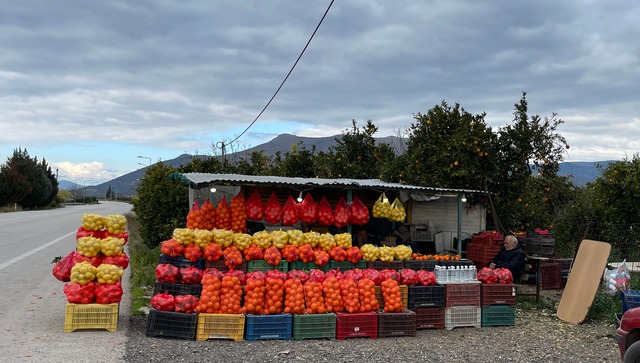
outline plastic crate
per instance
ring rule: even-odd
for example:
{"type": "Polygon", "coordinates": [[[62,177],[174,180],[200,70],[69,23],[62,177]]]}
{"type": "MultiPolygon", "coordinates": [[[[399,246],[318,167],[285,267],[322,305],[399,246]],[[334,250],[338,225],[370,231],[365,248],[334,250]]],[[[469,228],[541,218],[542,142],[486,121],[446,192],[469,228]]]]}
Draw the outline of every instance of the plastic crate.
{"type": "Polygon", "coordinates": [[[341,340],[346,338],[367,337],[374,339],[378,337],[378,314],[374,312],[351,313],[339,312],[336,315],[336,339],[341,340]]]}
{"type": "Polygon", "coordinates": [[[341,271],[352,270],[357,268],[358,269],[366,269],[367,267],[367,262],[363,260],[359,261],[358,263],[354,264],[348,261],[336,261],[330,260],[328,264],[330,270],[331,269],[338,269],[341,271]]]}
{"type": "Polygon", "coordinates": [[[433,286],[408,286],[408,308],[412,310],[419,307],[445,307],[445,286],[439,285],[433,286]]]}
{"type": "Polygon", "coordinates": [[[433,260],[406,260],[404,261],[403,262],[403,267],[408,269],[434,271],[435,266],[437,261],[433,260]]]}
{"type": "Polygon", "coordinates": [[[623,315],[627,310],[638,307],[640,306],[640,291],[636,290],[621,290],[622,311],[623,315]]]}
{"type": "Polygon", "coordinates": [[[316,269],[318,269],[326,272],[328,269],[328,264],[324,266],[317,266],[314,262],[304,263],[300,261],[295,261],[290,263],[289,264],[289,270],[297,270],[310,271],[316,269]]]}
{"type": "MultiPolygon", "coordinates": [[[[206,261],[205,259],[204,266],[205,269],[214,268],[220,271],[225,272],[229,270],[229,268],[224,264],[224,260],[212,261],[206,261]]],[[[241,264],[234,269],[239,270],[244,272],[247,272],[247,263],[244,259],[241,264]]]]}
{"type": "Polygon", "coordinates": [[[481,286],[481,306],[485,307],[493,305],[508,305],[512,306],[516,304],[516,288],[515,284],[486,284],[482,283],[481,286]]]}
{"type": "Polygon", "coordinates": [[[445,293],[445,306],[448,308],[455,306],[468,305],[480,307],[480,295],[481,283],[455,283],[453,284],[446,284],[445,293]]]}
{"type": "Polygon", "coordinates": [[[198,314],[189,314],[177,312],[163,311],[152,309],[149,313],[147,320],[146,336],[151,337],[160,337],[158,336],[179,338],[191,340],[195,339],[198,318],[198,314]]]}
{"type": "Polygon", "coordinates": [[[421,226],[411,225],[410,228],[410,240],[415,242],[416,241],[421,242],[428,241],[432,241],[433,239],[430,231],[429,231],[427,226],[421,226]]]}
{"type": "Polygon", "coordinates": [[[560,265],[557,263],[541,263],[540,268],[540,273],[541,289],[561,289],[563,286],[563,282],[562,275],[560,269],[560,265]]]}
{"type": "Polygon", "coordinates": [[[278,339],[289,340],[292,336],[292,314],[286,314],[266,315],[260,315],[246,314],[245,327],[245,339],[250,341],[253,340],[261,340],[278,339]]]}
{"type": "Polygon", "coordinates": [[[555,251],[555,236],[551,235],[531,235],[530,236],[528,232],[527,237],[519,239],[522,248],[526,253],[531,254],[536,254],[548,256],[553,255],[555,251]]]}
{"type": "Polygon", "coordinates": [[[458,327],[474,327],[481,328],[481,308],[477,306],[471,306],[467,305],[465,306],[456,306],[445,308],[445,328],[448,330],[458,327]]]}
{"type": "MultiPolygon", "coordinates": [[[[401,301],[403,305],[404,308],[408,308],[409,304],[409,300],[408,293],[409,290],[407,285],[399,285],[401,297],[401,301]]],[[[383,294],[381,288],[381,286],[375,286],[375,292],[376,298],[378,301],[379,308],[382,309],[384,306],[384,299],[383,294]]]]}
{"type": "Polygon", "coordinates": [[[445,329],[445,309],[441,307],[421,307],[413,309],[416,314],[416,329],[445,329]]]}
{"type": "Polygon", "coordinates": [[[111,332],[116,332],[117,330],[119,303],[105,304],[81,304],[67,303],[65,314],[64,332],[72,332],[81,329],[105,329],[111,332]]]}
{"type": "Polygon", "coordinates": [[[415,312],[410,310],[405,310],[402,312],[378,312],[378,337],[381,338],[386,337],[409,336],[416,337],[416,320],[417,316],[415,312]]]}
{"type": "Polygon", "coordinates": [[[336,329],[336,314],[332,313],[327,313],[325,314],[309,314],[293,315],[293,328],[292,335],[294,340],[315,339],[328,339],[332,340],[335,339],[336,329]]]}
{"type": "Polygon", "coordinates": [[[282,259],[278,266],[276,266],[269,264],[264,260],[254,260],[246,262],[246,272],[260,271],[264,271],[265,272],[271,270],[276,270],[284,272],[288,272],[289,264],[286,260],[282,259]]]}
{"type": "Polygon", "coordinates": [[[244,334],[245,318],[246,318],[244,314],[212,314],[200,313],[198,316],[196,340],[203,341],[210,339],[231,339],[237,341],[243,340],[244,334]]]}
{"type": "Polygon", "coordinates": [[[490,306],[481,308],[481,327],[490,326],[511,326],[515,325],[515,306],[503,305],[494,305],[490,306]]]}
{"type": "Polygon", "coordinates": [[[374,261],[372,262],[367,262],[367,268],[372,268],[378,270],[390,269],[394,270],[398,270],[398,271],[404,268],[403,263],[403,261],[391,261],[387,262],[381,261],[374,261]]]}
{"type": "Polygon", "coordinates": [[[472,261],[477,262],[487,263],[497,255],[500,250],[500,245],[477,245],[472,243],[467,246],[466,257],[467,259],[472,261]]]}
{"type": "Polygon", "coordinates": [[[159,264],[170,264],[177,267],[196,267],[201,269],[205,269],[205,261],[202,257],[195,262],[193,262],[181,256],[175,257],[171,257],[164,254],[160,254],[159,260],[159,264]]]}
{"type": "Polygon", "coordinates": [[[198,297],[200,296],[202,289],[202,284],[194,285],[175,283],[166,283],[156,282],[154,287],[153,296],[162,293],[167,292],[173,296],[182,295],[192,295],[198,297]]]}

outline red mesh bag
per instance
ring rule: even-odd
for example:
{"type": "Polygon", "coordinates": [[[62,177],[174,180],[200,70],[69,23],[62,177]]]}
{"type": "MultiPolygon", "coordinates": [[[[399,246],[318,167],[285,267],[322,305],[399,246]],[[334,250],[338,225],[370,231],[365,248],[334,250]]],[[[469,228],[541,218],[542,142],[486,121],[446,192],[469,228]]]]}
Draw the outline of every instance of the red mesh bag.
{"type": "Polygon", "coordinates": [[[160,249],[161,253],[173,258],[173,257],[177,257],[182,256],[184,248],[184,246],[174,239],[168,239],[170,240],[162,241],[160,249]]]}
{"type": "Polygon", "coordinates": [[[124,252],[120,255],[110,256],[106,256],[103,258],[101,263],[106,264],[112,264],[121,267],[124,269],[128,268],[129,263],[129,259],[127,255],[124,252]]]}
{"type": "Polygon", "coordinates": [[[317,219],[318,210],[317,205],[314,200],[310,193],[307,193],[304,199],[300,204],[298,208],[300,215],[300,219],[305,223],[316,223],[317,219]]]}
{"type": "Polygon", "coordinates": [[[122,286],[120,281],[118,281],[114,284],[97,284],[95,291],[95,302],[99,304],[105,304],[118,303],[122,300],[123,291],[122,286]]]}
{"type": "Polygon", "coordinates": [[[245,199],[243,193],[241,192],[235,196],[231,199],[230,203],[231,207],[231,228],[233,232],[240,233],[246,233],[247,229],[246,220],[247,220],[245,199]]]}
{"type": "Polygon", "coordinates": [[[184,284],[188,284],[193,285],[200,284],[201,280],[203,276],[203,271],[196,267],[191,266],[187,267],[180,267],[181,282],[184,284]]]}
{"type": "Polygon", "coordinates": [[[186,227],[192,229],[203,229],[203,220],[198,201],[194,200],[191,208],[187,215],[186,227]]]}
{"type": "Polygon", "coordinates": [[[165,311],[175,311],[175,297],[167,292],[164,293],[159,293],[152,297],[151,302],[152,307],[158,310],[165,311]]]}
{"type": "Polygon", "coordinates": [[[155,270],[155,275],[158,282],[167,283],[176,283],[180,281],[180,273],[179,268],[170,264],[158,264],[155,270]]]}
{"type": "Polygon", "coordinates": [[[284,206],[283,211],[282,220],[282,224],[288,226],[292,225],[296,223],[300,220],[299,213],[299,209],[291,195],[290,194],[284,206]]]}
{"type": "Polygon", "coordinates": [[[69,303],[82,304],[89,304],[94,302],[95,298],[95,292],[96,282],[91,282],[84,285],[80,285],[79,283],[69,283],[64,285],[63,290],[69,303]]]}
{"type": "Polygon", "coordinates": [[[321,225],[326,226],[332,225],[334,222],[333,211],[330,205],[325,196],[323,196],[320,201],[318,205],[317,220],[321,225]]]}
{"type": "Polygon", "coordinates": [[[246,214],[248,219],[253,220],[263,220],[263,204],[259,194],[256,190],[246,202],[246,214]]]}
{"type": "Polygon", "coordinates": [[[200,208],[201,213],[202,215],[202,219],[203,229],[211,230],[215,228],[216,214],[216,209],[211,203],[209,198],[207,198],[200,208]]]}
{"type": "Polygon", "coordinates": [[[341,197],[336,206],[333,212],[333,223],[336,227],[341,228],[347,225],[349,222],[350,213],[348,205],[346,203],[345,198],[341,197]]]}
{"type": "Polygon", "coordinates": [[[198,299],[192,295],[189,294],[185,295],[179,295],[174,297],[175,311],[190,314],[195,312],[195,309],[198,303],[198,299]]]}
{"type": "Polygon", "coordinates": [[[71,269],[75,265],[74,258],[76,254],[80,255],[75,251],[73,251],[65,257],[55,263],[52,272],[53,276],[60,281],[65,282],[69,282],[70,280],[71,269]]]}
{"type": "Polygon", "coordinates": [[[283,209],[278,200],[276,195],[273,191],[271,195],[265,206],[264,211],[264,217],[265,221],[272,224],[276,224],[282,222],[283,209]]]}
{"type": "Polygon", "coordinates": [[[354,197],[354,198],[350,206],[350,224],[355,225],[364,225],[368,223],[369,219],[369,213],[367,207],[362,203],[358,197],[354,197]]]}

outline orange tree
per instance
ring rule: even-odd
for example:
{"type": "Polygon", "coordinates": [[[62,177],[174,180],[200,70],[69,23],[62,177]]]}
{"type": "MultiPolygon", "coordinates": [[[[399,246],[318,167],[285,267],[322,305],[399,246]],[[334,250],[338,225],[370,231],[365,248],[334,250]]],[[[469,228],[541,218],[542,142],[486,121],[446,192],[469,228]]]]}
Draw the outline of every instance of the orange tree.
{"type": "Polygon", "coordinates": [[[410,128],[406,152],[395,161],[393,167],[386,169],[385,179],[403,183],[449,188],[471,189],[489,192],[489,196],[467,196],[473,203],[483,203],[489,207],[491,221],[489,227],[504,231],[550,226],[555,204],[548,203],[572,185],[557,175],[564,148],[569,148],[565,140],[556,130],[563,121],[554,117],[541,119],[538,115],[529,117],[525,92],[519,103],[515,103],[514,121],[495,131],[487,125],[484,114],[471,114],[456,103],[452,108],[445,101],[424,113],[419,113],[414,117],[415,121],[410,128]]]}

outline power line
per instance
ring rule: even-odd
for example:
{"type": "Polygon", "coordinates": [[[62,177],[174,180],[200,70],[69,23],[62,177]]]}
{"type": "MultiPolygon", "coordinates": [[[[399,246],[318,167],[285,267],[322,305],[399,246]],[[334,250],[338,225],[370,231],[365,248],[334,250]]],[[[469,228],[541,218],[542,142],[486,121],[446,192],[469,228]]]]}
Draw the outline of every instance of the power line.
{"type": "MultiPolygon", "coordinates": [[[[229,143],[230,144],[236,141],[246,133],[250,129],[269,106],[281,89],[289,77],[303,55],[322,23],[330,9],[334,1],[332,0],[328,6],[325,12],[316,27],[306,44],[293,65],[275,92],[260,112],[244,131],[229,143]]],[[[221,143],[224,154],[224,149],[225,145],[223,141],[221,143]]]]}

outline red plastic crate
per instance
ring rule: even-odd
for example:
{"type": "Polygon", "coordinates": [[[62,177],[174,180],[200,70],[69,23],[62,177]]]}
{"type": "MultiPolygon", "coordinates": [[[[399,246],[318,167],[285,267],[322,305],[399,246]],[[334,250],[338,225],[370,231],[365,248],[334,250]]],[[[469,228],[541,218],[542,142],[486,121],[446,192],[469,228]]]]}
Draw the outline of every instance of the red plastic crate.
{"type": "Polygon", "coordinates": [[[463,305],[480,307],[480,290],[481,288],[479,283],[472,283],[466,284],[446,284],[445,293],[445,305],[447,308],[455,306],[459,306],[463,305]]]}
{"type": "Polygon", "coordinates": [[[493,305],[505,305],[514,306],[516,303],[516,286],[513,284],[484,284],[484,282],[481,286],[481,307],[487,307],[493,305]]]}
{"type": "Polygon", "coordinates": [[[500,245],[496,244],[495,246],[489,245],[477,245],[472,243],[467,246],[466,257],[469,260],[476,262],[480,262],[487,263],[497,255],[500,250],[500,245]]]}
{"type": "Polygon", "coordinates": [[[367,337],[375,339],[378,337],[378,314],[374,312],[352,313],[338,312],[336,315],[336,340],[342,340],[346,338],[367,337]]]}
{"type": "Polygon", "coordinates": [[[541,289],[561,289],[563,286],[563,281],[559,263],[542,263],[540,266],[541,289]]]}
{"type": "Polygon", "coordinates": [[[378,312],[378,337],[383,338],[383,337],[400,336],[409,336],[416,337],[416,321],[417,315],[414,311],[406,310],[405,311],[396,313],[386,312],[378,312]]]}
{"type": "Polygon", "coordinates": [[[413,309],[416,314],[416,329],[445,329],[445,309],[440,307],[421,307],[413,309]]]}

